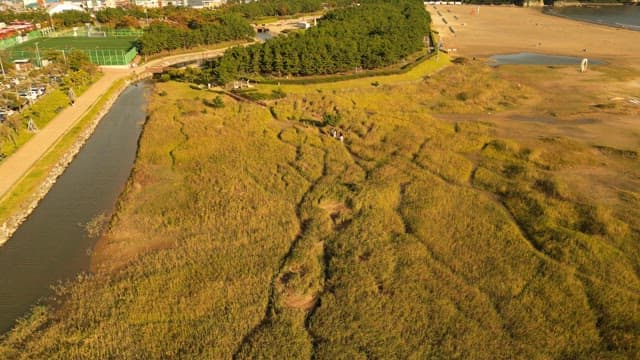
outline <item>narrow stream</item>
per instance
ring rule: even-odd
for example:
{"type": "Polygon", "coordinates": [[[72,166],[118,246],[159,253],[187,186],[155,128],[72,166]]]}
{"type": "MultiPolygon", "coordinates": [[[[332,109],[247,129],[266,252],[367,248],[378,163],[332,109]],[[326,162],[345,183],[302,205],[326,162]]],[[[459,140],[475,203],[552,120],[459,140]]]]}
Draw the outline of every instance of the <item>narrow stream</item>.
{"type": "Polygon", "coordinates": [[[25,315],[39,300],[51,294],[51,286],[60,281],[74,278],[78,273],[88,270],[91,251],[96,240],[89,238],[84,225],[100,214],[111,214],[117,199],[123,188],[131,171],[136,154],[138,141],[146,115],[146,95],[150,88],[150,83],[141,82],[128,87],[120,96],[77,156],[38,206],[7,243],[0,247],[0,334],[8,331],[17,319],[25,315]]]}

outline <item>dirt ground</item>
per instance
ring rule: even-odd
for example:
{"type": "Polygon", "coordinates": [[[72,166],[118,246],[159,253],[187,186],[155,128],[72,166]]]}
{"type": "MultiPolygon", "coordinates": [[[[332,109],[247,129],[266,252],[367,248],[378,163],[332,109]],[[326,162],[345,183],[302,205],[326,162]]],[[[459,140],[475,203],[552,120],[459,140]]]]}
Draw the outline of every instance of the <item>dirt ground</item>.
{"type": "Polygon", "coordinates": [[[519,52],[531,52],[572,56],[591,57],[640,67],[640,32],[581,22],[544,14],[536,8],[504,7],[500,6],[430,5],[426,8],[431,14],[434,26],[439,31],[446,48],[455,49],[454,54],[465,56],[488,56],[496,54],[519,52]],[[449,25],[453,28],[455,33],[450,32],[449,25]]]}
{"type": "Polygon", "coordinates": [[[458,121],[465,118],[493,122],[504,136],[520,139],[533,139],[543,136],[562,136],[581,140],[594,145],[603,145],[636,150],[640,148],[640,32],[585,23],[543,14],[539,9],[511,7],[477,6],[430,6],[426,8],[431,14],[435,28],[440,32],[445,48],[450,49],[453,56],[463,56],[480,62],[490,55],[529,52],[594,58],[605,61],[605,65],[595,66],[586,73],[580,73],[578,66],[509,65],[496,67],[495,71],[502,77],[532,89],[536,95],[513,110],[497,113],[488,112],[470,115],[441,115],[442,118],[458,121]],[[449,25],[453,28],[455,33],[450,32],[449,25]]]}

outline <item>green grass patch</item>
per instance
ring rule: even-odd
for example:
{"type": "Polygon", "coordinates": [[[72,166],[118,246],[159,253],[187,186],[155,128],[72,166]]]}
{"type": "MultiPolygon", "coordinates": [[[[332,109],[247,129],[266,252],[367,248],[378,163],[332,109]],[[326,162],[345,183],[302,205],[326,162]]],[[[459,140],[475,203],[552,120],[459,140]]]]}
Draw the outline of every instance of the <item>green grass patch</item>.
{"type": "Polygon", "coordinates": [[[382,85],[394,84],[401,82],[417,81],[422,79],[423,77],[447,66],[450,64],[450,59],[445,55],[441,54],[438,58],[432,57],[421,62],[407,71],[392,75],[369,75],[361,77],[357,75],[355,79],[351,79],[347,76],[332,77],[328,80],[324,80],[317,82],[310,80],[311,84],[287,84],[283,81],[278,85],[277,81],[273,84],[259,84],[260,88],[271,90],[280,88],[286,93],[306,93],[309,89],[309,85],[313,85],[313,89],[324,90],[329,90],[376,87],[382,85]],[[372,86],[372,83],[377,83],[377,86],[372,86]]]}

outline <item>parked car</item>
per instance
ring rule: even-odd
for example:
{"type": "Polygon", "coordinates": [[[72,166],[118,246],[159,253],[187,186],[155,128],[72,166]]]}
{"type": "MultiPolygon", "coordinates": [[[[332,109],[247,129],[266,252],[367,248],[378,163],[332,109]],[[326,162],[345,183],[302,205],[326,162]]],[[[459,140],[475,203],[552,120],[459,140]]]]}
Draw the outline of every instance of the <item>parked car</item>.
{"type": "Polygon", "coordinates": [[[30,101],[33,101],[37,99],[37,92],[34,92],[30,90],[27,91],[25,90],[23,91],[19,91],[19,96],[24,98],[30,101]]]}
{"type": "Polygon", "coordinates": [[[47,88],[43,85],[36,85],[31,87],[31,91],[36,93],[36,94],[38,97],[43,95],[45,93],[46,89],[47,88]]]}

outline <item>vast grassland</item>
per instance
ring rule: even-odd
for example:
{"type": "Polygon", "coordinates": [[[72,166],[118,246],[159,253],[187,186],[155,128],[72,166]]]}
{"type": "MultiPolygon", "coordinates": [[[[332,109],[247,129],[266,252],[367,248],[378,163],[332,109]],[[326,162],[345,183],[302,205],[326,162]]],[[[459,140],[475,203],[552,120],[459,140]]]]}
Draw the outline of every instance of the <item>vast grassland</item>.
{"type": "Polygon", "coordinates": [[[634,358],[640,353],[640,208],[638,148],[595,147],[584,139],[556,136],[507,136],[499,124],[474,119],[482,114],[502,113],[544,102],[551,94],[529,85],[554,78],[562,69],[546,69],[532,79],[518,78],[520,70],[498,70],[476,65],[453,65],[425,79],[411,75],[398,84],[381,78],[376,87],[358,80],[341,87],[327,85],[286,87],[287,98],[269,102],[269,108],[225,98],[225,108],[206,107],[216,95],[178,83],[159,83],[154,91],[135,169],[110,230],[98,246],[94,259],[95,275],[84,276],[58,291],[57,306],[39,307],[0,344],[0,358],[320,358],[324,359],[417,358],[509,359],[514,358],[634,358]],[[330,136],[331,126],[317,126],[325,113],[339,119],[338,130],[345,134],[344,143],[330,136]],[[579,176],[580,172],[615,176],[616,182],[599,181],[605,176],[579,176]],[[462,114],[459,121],[436,117],[441,112],[462,114]],[[608,198],[579,189],[600,189],[608,198]]]}

